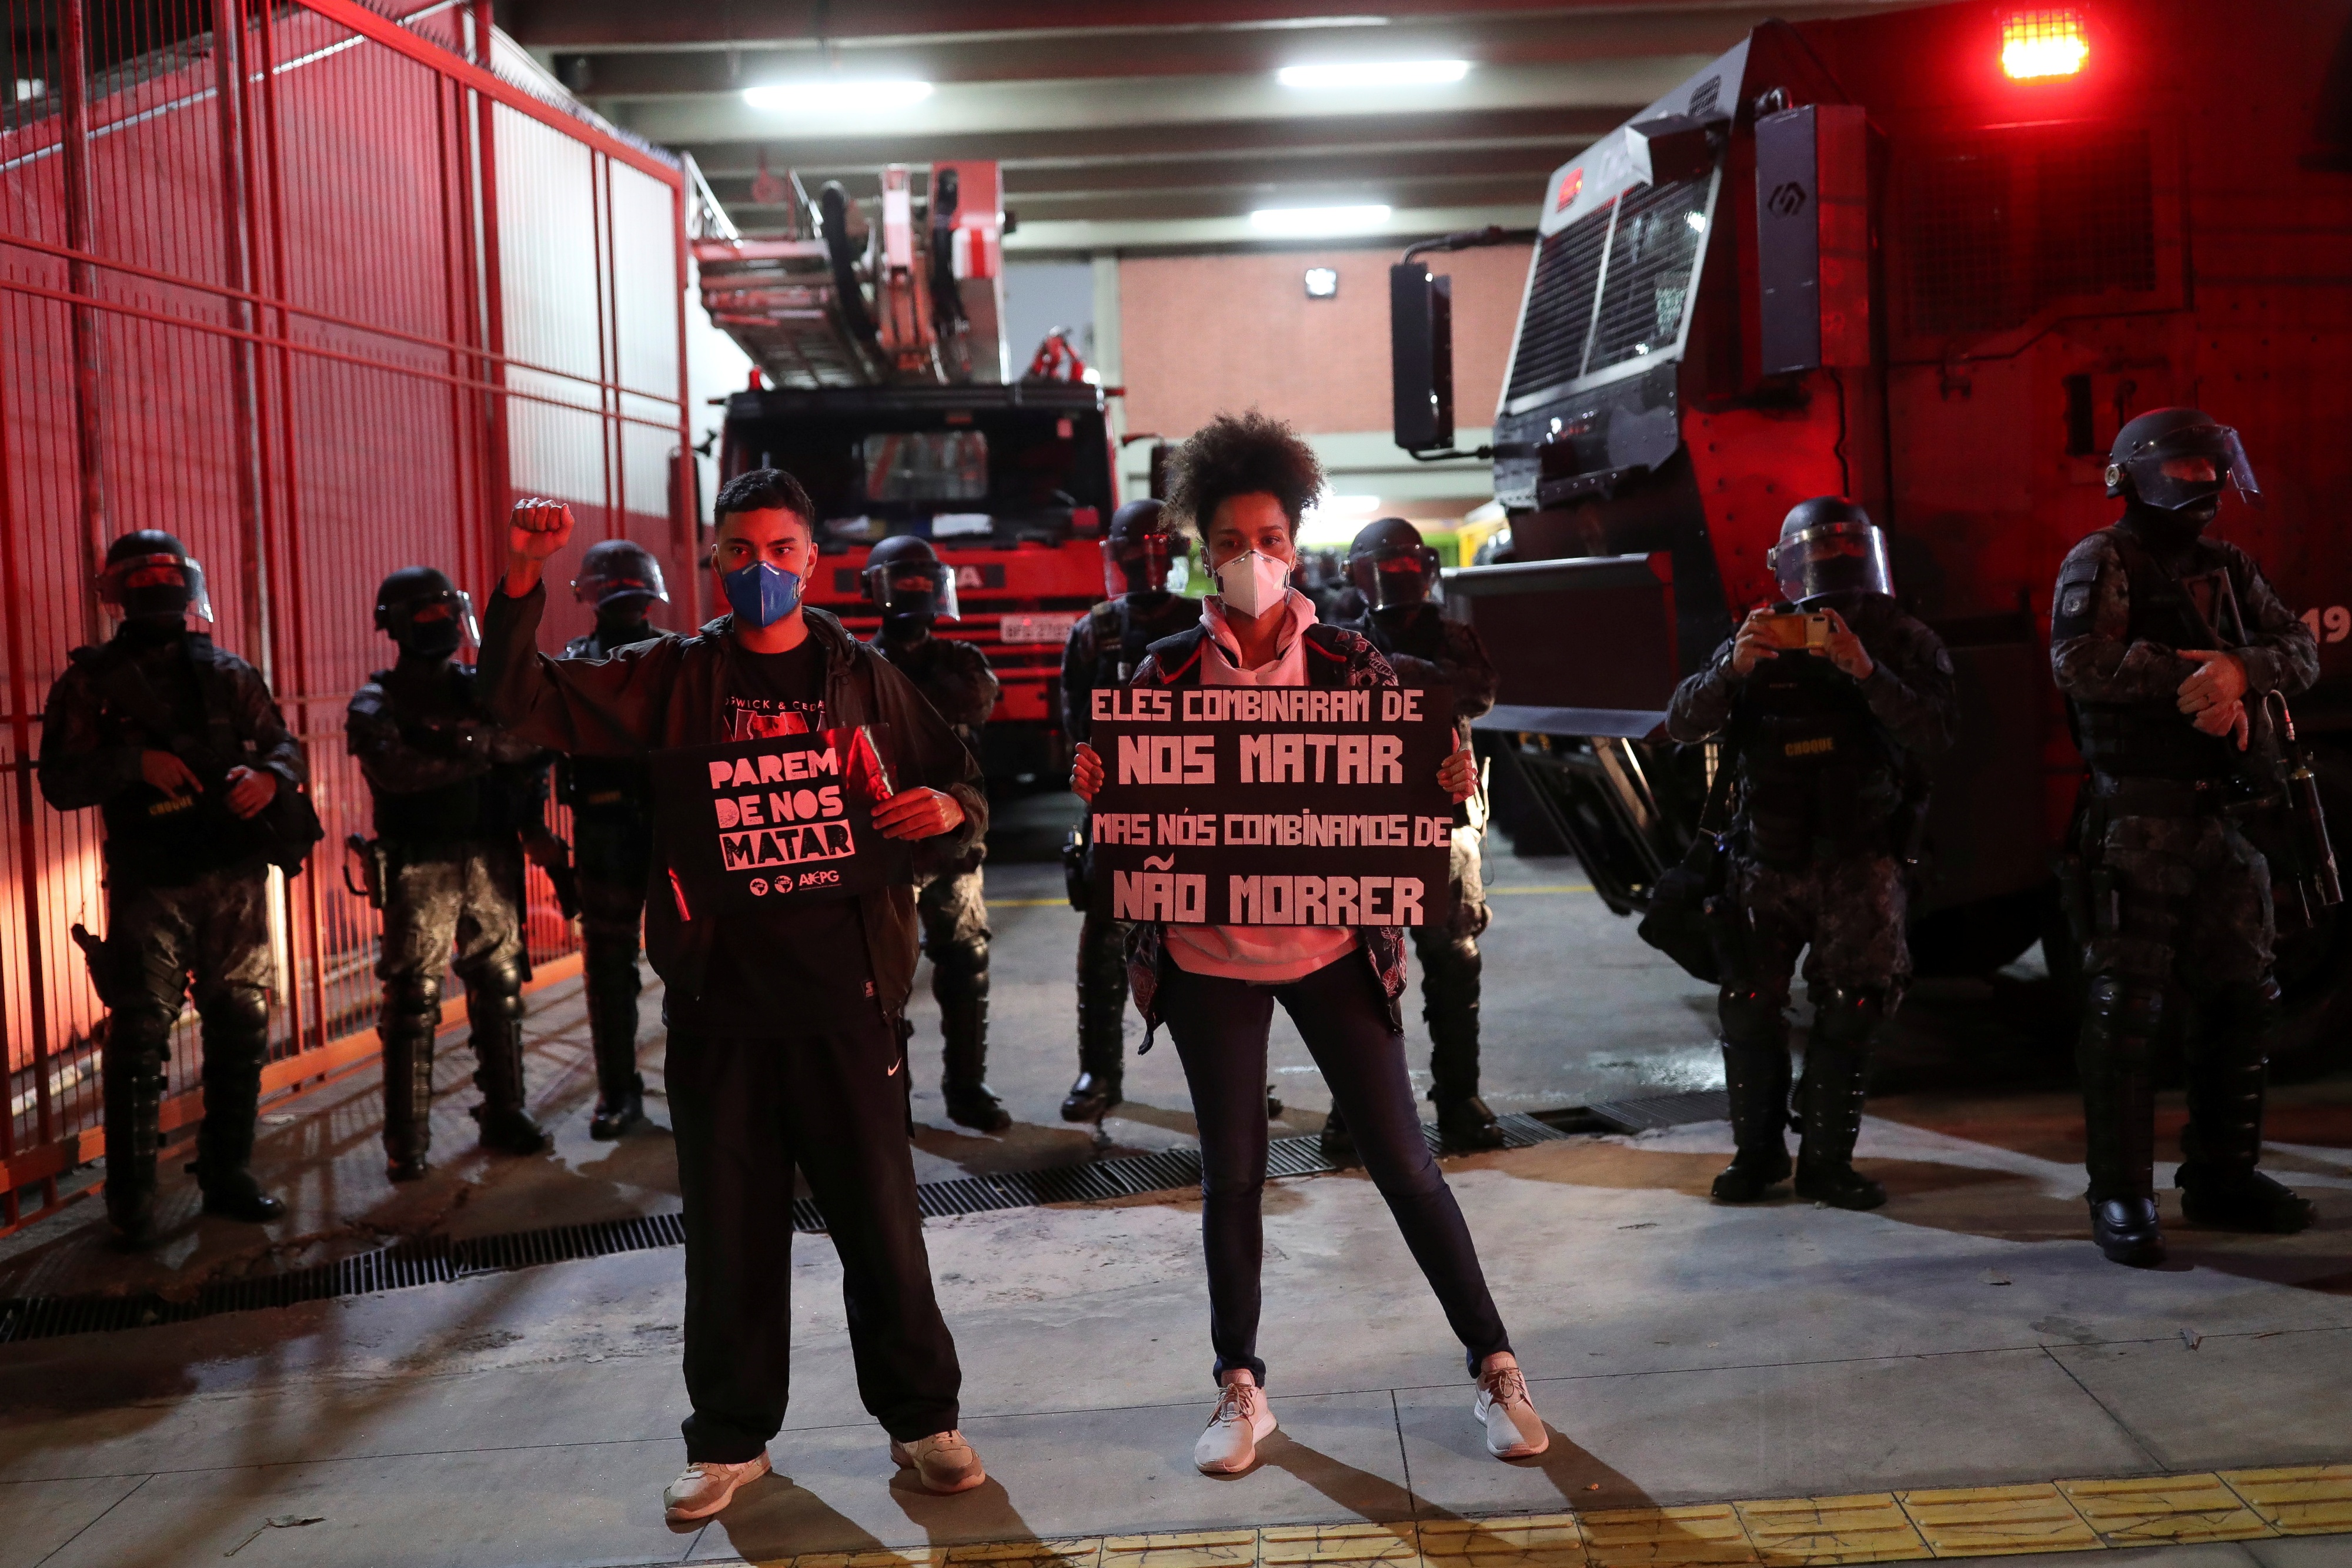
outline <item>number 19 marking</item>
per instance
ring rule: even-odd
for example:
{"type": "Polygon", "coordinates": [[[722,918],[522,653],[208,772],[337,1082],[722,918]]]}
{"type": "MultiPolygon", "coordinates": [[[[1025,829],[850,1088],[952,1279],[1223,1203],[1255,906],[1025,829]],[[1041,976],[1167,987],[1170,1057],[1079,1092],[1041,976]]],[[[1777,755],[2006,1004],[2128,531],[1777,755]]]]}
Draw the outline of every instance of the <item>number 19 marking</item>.
{"type": "Polygon", "coordinates": [[[2300,618],[2312,631],[2315,638],[2329,643],[2343,642],[2352,634],[2352,609],[2343,605],[2331,605],[2305,611],[2300,618]]]}

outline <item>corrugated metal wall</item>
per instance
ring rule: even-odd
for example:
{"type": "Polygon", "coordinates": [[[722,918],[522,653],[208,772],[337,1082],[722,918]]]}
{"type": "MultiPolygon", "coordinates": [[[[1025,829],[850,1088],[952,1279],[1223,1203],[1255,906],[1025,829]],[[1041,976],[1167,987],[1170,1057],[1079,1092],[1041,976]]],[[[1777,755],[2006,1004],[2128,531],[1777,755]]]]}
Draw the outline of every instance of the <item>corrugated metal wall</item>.
{"type": "MultiPolygon", "coordinates": [[[[573,110],[512,44],[488,33],[487,5],[336,0],[0,0],[0,1034],[6,1041],[10,1103],[0,1122],[0,1228],[56,1200],[56,1176],[98,1153],[97,1004],[68,928],[105,928],[97,813],[58,814],[41,801],[31,773],[44,698],[70,646],[107,633],[89,591],[94,558],[115,534],[141,526],[173,530],[206,565],[220,643],[264,668],[310,749],[327,841],[280,901],[282,987],[271,1084],[294,1082],[372,1050],[377,916],[342,887],[341,841],[369,828],[369,799],[340,733],[349,695],[390,653],[370,614],[380,578],[412,562],[441,565],[481,598],[498,568],[507,506],[517,494],[549,494],[574,503],[583,543],[626,534],[656,549],[690,590],[692,532],[672,475],[684,428],[681,179],[669,162],[573,110]]],[[[543,962],[573,945],[534,870],[533,954],[543,962]]],[[[174,1092],[194,1086],[192,1030],[171,1068],[174,1092]]],[[[551,615],[551,638],[584,627],[585,612],[566,603],[551,615]]],[[[167,1124],[201,1114],[192,1094],[167,1109],[167,1124]]]]}

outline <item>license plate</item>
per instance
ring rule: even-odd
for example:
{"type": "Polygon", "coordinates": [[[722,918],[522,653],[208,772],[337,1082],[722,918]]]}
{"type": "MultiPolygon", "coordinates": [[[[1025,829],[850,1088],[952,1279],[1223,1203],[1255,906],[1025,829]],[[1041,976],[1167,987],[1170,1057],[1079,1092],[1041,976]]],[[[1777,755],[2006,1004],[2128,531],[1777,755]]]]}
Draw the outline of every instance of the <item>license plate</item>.
{"type": "Polygon", "coordinates": [[[1064,613],[1010,613],[1000,617],[999,640],[1008,644],[1065,643],[1071,628],[1082,616],[1064,613]]]}

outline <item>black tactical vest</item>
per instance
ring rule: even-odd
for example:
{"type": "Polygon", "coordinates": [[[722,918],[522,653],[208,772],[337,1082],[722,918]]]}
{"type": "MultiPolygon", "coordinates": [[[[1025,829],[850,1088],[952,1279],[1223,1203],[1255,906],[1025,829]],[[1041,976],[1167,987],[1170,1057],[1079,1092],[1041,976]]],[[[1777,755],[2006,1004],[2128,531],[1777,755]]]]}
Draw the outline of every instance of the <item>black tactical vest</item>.
{"type": "Polygon", "coordinates": [[[1202,614],[1201,601],[1172,594],[1148,610],[1137,604],[1132,593],[1099,603],[1090,612],[1096,657],[1089,677],[1090,691],[1123,686],[1129,680],[1152,643],[1197,625],[1202,614]]]}
{"type": "MultiPolygon", "coordinates": [[[[2093,770],[2109,777],[2210,779],[2228,777],[2238,769],[2237,752],[2228,738],[2203,735],[2179,711],[2175,698],[2170,694],[2142,703],[2069,702],[2078,747],[2093,770]]],[[[2218,560],[2211,570],[2221,575],[2212,618],[2202,613],[2183,581],[2164,568],[2141,540],[2124,528],[2104,530],[2116,546],[2126,575],[2130,601],[2126,642],[2149,641],[2173,649],[2233,646],[2242,629],[2234,608],[2234,587],[2218,560]]],[[[2074,584],[2062,575],[2059,591],[2062,598],[2074,584]]]]}
{"type": "MultiPolygon", "coordinates": [[[[518,834],[529,816],[538,768],[531,764],[489,765],[482,774],[436,789],[408,792],[391,792],[371,787],[376,833],[389,843],[415,846],[509,838],[518,834]]],[[[445,667],[445,683],[439,691],[420,695],[406,682],[394,682],[392,672],[378,672],[372,677],[384,689],[389,715],[403,725],[470,718],[486,725],[491,722],[475,702],[475,669],[452,663],[445,667]]]]}
{"type": "Polygon", "coordinates": [[[177,886],[257,857],[265,846],[256,824],[236,818],[226,806],[227,771],[248,761],[248,747],[230,727],[229,702],[213,662],[215,650],[209,637],[192,632],[146,656],[121,640],[71,652],[103,700],[120,736],[145,749],[171,750],[189,765],[204,784],[201,792],[168,795],[140,779],[102,804],[109,871],[128,882],[154,886],[177,886]]]}
{"type": "Polygon", "coordinates": [[[1895,747],[1853,681],[1835,671],[1826,660],[1809,655],[1766,659],[1743,685],[1733,716],[1732,732],[1748,852],[1768,864],[1790,870],[1822,858],[1887,851],[1890,824],[1902,800],[1901,763],[1895,747]]]}

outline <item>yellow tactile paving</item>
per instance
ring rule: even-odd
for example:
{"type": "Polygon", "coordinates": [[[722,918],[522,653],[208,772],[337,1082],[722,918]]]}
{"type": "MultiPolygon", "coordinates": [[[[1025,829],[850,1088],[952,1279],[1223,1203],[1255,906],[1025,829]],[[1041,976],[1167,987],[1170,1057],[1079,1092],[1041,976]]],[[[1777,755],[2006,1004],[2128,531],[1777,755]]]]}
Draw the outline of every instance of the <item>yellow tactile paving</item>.
{"type": "Polygon", "coordinates": [[[1826,1564],[1897,1561],[1927,1557],[1928,1550],[1919,1531],[1891,1493],[1744,1501],[1734,1505],[1763,1564],[1826,1564]]]}
{"type": "Polygon", "coordinates": [[[1429,1568],[1583,1568],[1587,1562],[1582,1531],[1574,1513],[1560,1513],[1479,1520],[1457,1519],[1425,1521],[1419,1527],[1420,1550],[1429,1568]]]}
{"type": "Polygon", "coordinates": [[[773,1560],[766,1568],[1616,1568],[1713,1564],[1799,1565],[1969,1558],[2299,1534],[2352,1533],[2352,1463],[2146,1477],[2073,1479],[2032,1485],[1748,1500],[1703,1505],[1389,1522],[1297,1525],[812,1554],[773,1560]]]}
{"type": "Polygon", "coordinates": [[[2268,1525],[2214,1474],[2190,1474],[2116,1479],[2063,1481],[2057,1486],[2104,1542],[2113,1545],[2182,1542],[2242,1539],[2271,1534],[2268,1525]]]}
{"type": "Polygon", "coordinates": [[[1255,1529],[1233,1530],[1107,1537],[1102,1542],[1101,1568],[1249,1568],[1257,1562],[1258,1532],[1255,1529]]]}
{"type": "Polygon", "coordinates": [[[1896,1494],[1899,1500],[1930,1550],[1939,1558],[2097,1549],[2103,1543],[2054,1484],[1913,1491],[1896,1494]]]}
{"type": "Polygon", "coordinates": [[[1597,1568],[1640,1564],[1751,1564],[1760,1562],[1732,1503],[1677,1507],[1602,1511],[1579,1515],[1585,1535],[1588,1561],[1597,1568]]]}
{"type": "Polygon", "coordinates": [[[2281,1534],[2352,1533],[2352,1465],[2325,1465],[2225,1471],[2219,1478],[2242,1497],[2257,1515],[2281,1534]]]}
{"type": "Polygon", "coordinates": [[[1355,1523],[1268,1527],[1260,1531],[1260,1562],[1264,1565],[1403,1562],[1416,1557],[1415,1527],[1408,1521],[1395,1524],[1355,1523]]]}

